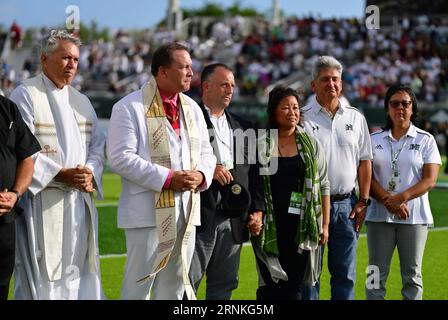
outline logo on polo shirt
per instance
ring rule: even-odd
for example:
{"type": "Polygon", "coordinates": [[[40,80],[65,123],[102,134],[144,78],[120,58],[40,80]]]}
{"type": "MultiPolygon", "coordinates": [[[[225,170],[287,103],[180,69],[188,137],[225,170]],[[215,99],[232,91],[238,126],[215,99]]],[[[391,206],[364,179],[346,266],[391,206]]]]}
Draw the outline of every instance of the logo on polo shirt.
{"type": "Polygon", "coordinates": [[[316,124],[316,126],[312,126],[313,131],[316,131],[317,130],[318,132],[319,128],[316,124]]]}
{"type": "Polygon", "coordinates": [[[418,151],[420,147],[420,144],[410,144],[410,146],[409,150],[413,150],[418,151]]]}
{"type": "Polygon", "coordinates": [[[345,127],[347,131],[353,131],[353,125],[351,124],[346,124],[345,127]]]}
{"type": "Polygon", "coordinates": [[[377,147],[376,145],[374,149],[381,150],[383,150],[383,148],[381,144],[378,144],[377,147]]]}

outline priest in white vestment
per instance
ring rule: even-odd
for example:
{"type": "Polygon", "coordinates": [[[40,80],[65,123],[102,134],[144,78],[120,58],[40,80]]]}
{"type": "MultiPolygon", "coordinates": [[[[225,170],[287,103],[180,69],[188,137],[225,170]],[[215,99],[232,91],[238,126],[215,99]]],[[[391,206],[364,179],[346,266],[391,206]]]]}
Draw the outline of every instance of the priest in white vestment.
{"type": "Polygon", "coordinates": [[[118,227],[125,229],[127,252],[127,257],[121,295],[121,299],[182,299],[184,296],[189,299],[195,299],[195,295],[188,277],[188,273],[195,245],[195,236],[196,226],[200,224],[200,192],[210,186],[216,162],[210,142],[206,124],[199,106],[189,97],[181,93],[189,89],[193,73],[191,59],[187,48],[177,43],[173,43],[160,46],[153,54],[151,70],[153,77],[141,89],[128,95],[115,104],[109,125],[107,144],[108,159],[112,169],[122,176],[122,189],[118,210],[118,227]]]}
{"type": "Polygon", "coordinates": [[[42,150],[34,156],[35,170],[29,190],[23,198],[24,214],[17,219],[17,244],[16,263],[14,273],[14,299],[103,299],[104,295],[101,284],[98,245],[98,216],[93,201],[93,192],[97,190],[98,198],[102,199],[102,187],[101,180],[104,162],[105,136],[100,130],[95,112],[88,98],[69,85],[77,71],[80,41],[75,37],[63,30],[53,30],[43,41],[41,56],[42,73],[33,78],[26,80],[12,92],[10,97],[18,106],[24,120],[39,141],[42,150]]]}

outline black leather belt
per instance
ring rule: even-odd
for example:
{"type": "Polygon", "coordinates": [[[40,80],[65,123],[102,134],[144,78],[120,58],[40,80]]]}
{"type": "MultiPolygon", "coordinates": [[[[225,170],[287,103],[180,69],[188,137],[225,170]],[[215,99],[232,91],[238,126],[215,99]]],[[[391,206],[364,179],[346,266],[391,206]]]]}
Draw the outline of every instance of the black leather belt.
{"type": "Polygon", "coordinates": [[[330,200],[331,202],[340,201],[344,200],[350,197],[352,193],[347,193],[345,194],[338,194],[330,195],[330,200]]]}
{"type": "Polygon", "coordinates": [[[0,217],[0,224],[5,224],[13,222],[19,214],[21,214],[23,210],[19,207],[14,207],[10,212],[1,216],[0,217]]]}

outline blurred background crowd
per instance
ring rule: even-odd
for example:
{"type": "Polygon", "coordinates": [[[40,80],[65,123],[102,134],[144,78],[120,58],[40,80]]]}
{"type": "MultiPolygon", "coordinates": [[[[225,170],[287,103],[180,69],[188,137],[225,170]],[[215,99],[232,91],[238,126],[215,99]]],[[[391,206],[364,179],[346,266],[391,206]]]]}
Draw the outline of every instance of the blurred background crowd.
{"type": "MultiPolygon", "coordinates": [[[[233,68],[236,77],[237,85],[233,103],[241,113],[254,116],[262,122],[268,92],[275,84],[282,83],[301,90],[306,100],[312,93],[310,89],[311,67],[315,59],[321,55],[332,55],[344,63],[344,95],[352,105],[364,111],[372,128],[383,122],[382,107],[387,87],[398,82],[409,85],[417,95],[423,111],[421,126],[435,135],[441,150],[448,146],[448,112],[442,111],[448,107],[448,12],[442,11],[448,6],[441,1],[436,1],[432,12],[421,13],[425,4],[411,10],[394,11],[390,4],[401,1],[366,1],[366,6],[371,2],[389,3],[388,7],[381,7],[381,27],[377,29],[366,29],[365,18],[324,19],[312,16],[303,17],[287,16],[284,12],[280,19],[267,18],[252,8],[244,8],[236,3],[232,8],[223,9],[220,5],[207,2],[203,7],[193,10],[183,9],[182,22],[179,27],[170,28],[168,18],[153,28],[144,30],[99,30],[94,21],[89,27],[82,25],[77,32],[84,44],[81,49],[78,73],[72,84],[90,96],[100,116],[107,117],[114,102],[127,93],[137,89],[148,80],[152,53],[162,43],[175,40],[183,41],[191,50],[195,75],[189,95],[195,97],[199,95],[200,71],[207,64],[214,61],[224,62],[233,68]]],[[[10,26],[0,25],[0,88],[7,97],[20,81],[35,74],[39,65],[38,44],[48,28],[31,28],[24,30],[15,22],[10,26]]]]}

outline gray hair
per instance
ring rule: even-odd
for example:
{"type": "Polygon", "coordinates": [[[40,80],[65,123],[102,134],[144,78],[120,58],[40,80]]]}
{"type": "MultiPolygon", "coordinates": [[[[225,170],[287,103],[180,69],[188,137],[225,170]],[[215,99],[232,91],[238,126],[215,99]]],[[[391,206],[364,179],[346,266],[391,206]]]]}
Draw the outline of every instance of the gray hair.
{"type": "Polygon", "coordinates": [[[61,29],[56,29],[58,30],[51,30],[50,32],[42,41],[40,49],[40,54],[46,56],[50,55],[57,47],[59,43],[61,40],[65,40],[69,41],[78,47],[80,47],[82,43],[81,42],[78,38],[74,36],[65,30],[61,29]]]}
{"type": "Polygon", "coordinates": [[[331,56],[321,56],[320,55],[314,64],[312,72],[312,80],[315,80],[318,76],[320,72],[322,69],[331,68],[337,69],[337,70],[340,74],[340,76],[342,76],[343,68],[341,63],[333,57],[331,56]]]}

